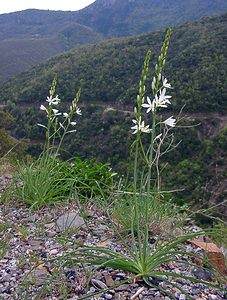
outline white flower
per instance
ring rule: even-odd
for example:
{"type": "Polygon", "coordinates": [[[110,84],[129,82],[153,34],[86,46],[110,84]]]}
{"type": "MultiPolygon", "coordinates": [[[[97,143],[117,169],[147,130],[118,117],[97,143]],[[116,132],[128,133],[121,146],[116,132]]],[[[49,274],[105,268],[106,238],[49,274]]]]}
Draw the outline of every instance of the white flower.
{"type": "Polygon", "coordinates": [[[47,110],[45,106],[43,105],[42,105],[39,107],[41,108],[39,109],[47,112],[47,110]]]}
{"type": "Polygon", "coordinates": [[[66,118],[70,117],[69,116],[69,114],[67,113],[63,113],[63,116],[66,118]]]}
{"type": "Polygon", "coordinates": [[[153,101],[152,103],[151,100],[148,96],[147,98],[147,103],[143,104],[142,103],[142,107],[147,108],[146,114],[147,113],[151,112],[150,111],[154,112],[154,106],[155,102],[153,101]]]}
{"type": "Polygon", "coordinates": [[[139,121],[135,120],[132,120],[132,122],[136,125],[130,128],[134,130],[135,131],[131,134],[135,134],[139,131],[143,132],[144,133],[149,133],[151,132],[151,128],[150,130],[149,125],[146,125],[145,127],[145,123],[143,120],[141,123],[141,118],[140,116],[139,121]]]}
{"type": "Polygon", "coordinates": [[[76,110],[76,114],[81,115],[82,115],[81,110],[82,109],[78,108],[76,110]]]}
{"type": "Polygon", "coordinates": [[[155,95],[154,104],[156,108],[161,107],[165,107],[163,108],[167,107],[167,104],[171,104],[171,102],[167,99],[169,99],[173,96],[165,95],[166,91],[166,88],[165,88],[161,91],[160,92],[159,98],[157,94],[155,95]]]}
{"type": "Polygon", "coordinates": [[[173,116],[170,117],[163,122],[164,124],[171,127],[175,127],[176,125],[176,120],[177,119],[173,118],[173,116]]]}
{"type": "Polygon", "coordinates": [[[53,112],[55,116],[61,115],[62,114],[58,112],[60,111],[56,109],[53,109],[53,112]]]}
{"type": "Polygon", "coordinates": [[[58,95],[55,95],[57,96],[53,98],[51,97],[47,97],[46,101],[50,104],[48,105],[58,105],[61,101],[58,97],[58,95]]]}
{"type": "Polygon", "coordinates": [[[73,126],[74,126],[78,123],[74,122],[69,123],[73,126]]]}
{"type": "Polygon", "coordinates": [[[171,88],[171,84],[167,82],[167,80],[165,77],[163,80],[163,87],[166,88],[171,88]]]}

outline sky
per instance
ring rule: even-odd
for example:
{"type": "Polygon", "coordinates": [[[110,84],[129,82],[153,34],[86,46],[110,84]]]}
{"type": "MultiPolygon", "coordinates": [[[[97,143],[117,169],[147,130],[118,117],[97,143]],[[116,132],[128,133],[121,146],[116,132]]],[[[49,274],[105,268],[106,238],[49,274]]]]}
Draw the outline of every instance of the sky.
{"type": "Polygon", "coordinates": [[[38,9],[61,10],[68,10],[75,11],[81,9],[86,6],[96,1],[94,0],[0,0],[0,14],[12,12],[17,11],[34,8],[38,9]]]}

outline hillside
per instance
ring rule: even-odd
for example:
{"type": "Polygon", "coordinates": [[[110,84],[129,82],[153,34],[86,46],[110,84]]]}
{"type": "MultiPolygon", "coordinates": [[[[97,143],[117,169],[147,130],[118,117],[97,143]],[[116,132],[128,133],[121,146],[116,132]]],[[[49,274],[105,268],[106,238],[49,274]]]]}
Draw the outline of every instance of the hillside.
{"type": "MultiPolygon", "coordinates": [[[[60,96],[64,103],[73,98],[78,87],[82,84],[82,97],[80,105],[82,109],[82,116],[78,119],[77,134],[66,138],[62,158],[67,159],[74,156],[79,156],[83,158],[95,158],[100,161],[109,162],[113,168],[121,173],[125,173],[128,166],[129,148],[132,141],[131,127],[133,106],[137,93],[142,64],[148,48],[152,50],[152,63],[156,62],[157,57],[164,35],[163,31],[152,33],[125,39],[116,39],[108,41],[104,41],[97,45],[81,47],[50,59],[46,63],[34,68],[7,82],[0,88],[0,100],[7,102],[7,109],[16,119],[11,132],[16,138],[29,138],[35,142],[30,145],[29,154],[39,155],[41,149],[39,143],[43,137],[43,130],[34,124],[45,123],[45,116],[39,109],[40,104],[44,102],[54,75],[58,73],[58,81],[57,92],[60,96]]],[[[175,200],[181,203],[193,202],[200,205],[220,202],[226,195],[226,185],[227,117],[226,54],[227,14],[217,17],[211,17],[173,29],[166,71],[166,75],[175,89],[172,91],[173,101],[172,109],[179,111],[185,103],[184,114],[186,119],[176,131],[176,142],[182,141],[174,153],[169,155],[163,163],[168,162],[165,168],[167,176],[163,176],[163,184],[166,189],[185,189],[181,192],[173,196],[175,200]]],[[[178,114],[169,110],[166,116],[178,114]]],[[[222,212],[226,211],[226,207],[222,207],[222,212]]]]}
{"type": "Polygon", "coordinates": [[[227,2],[224,0],[146,0],[97,0],[97,1],[79,12],[77,19],[79,23],[87,25],[104,34],[111,37],[116,36],[125,36],[139,34],[159,29],[182,24],[188,21],[192,21],[200,18],[204,16],[208,16],[214,14],[220,14],[227,11],[227,2]]]}
{"type": "MultiPolygon", "coordinates": [[[[160,45],[164,35],[162,31],[124,39],[116,39],[102,42],[92,46],[84,46],[52,58],[42,65],[35,67],[2,85],[0,91],[0,101],[4,102],[8,100],[15,102],[32,103],[39,103],[44,99],[48,92],[50,84],[55,74],[58,74],[58,93],[66,100],[71,99],[82,81],[82,100],[89,104],[98,101],[106,103],[132,104],[135,98],[143,60],[148,49],[152,50],[152,62],[156,62],[156,54],[159,50],[160,45]]],[[[166,70],[166,76],[172,80],[174,87],[173,95],[174,101],[173,108],[178,110],[186,104],[186,111],[218,111],[223,112],[227,110],[227,87],[226,83],[227,67],[227,46],[226,42],[227,34],[227,14],[216,17],[208,17],[198,22],[190,23],[174,29],[169,50],[169,58],[166,70]]]]}
{"type": "Polygon", "coordinates": [[[218,14],[227,11],[227,2],[224,0],[135,0],[98,0],[89,6],[79,11],[73,12],[53,11],[37,10],[33,9],[12,13],[0,15],[0,61],[1,65],[0,76],[0,83],[41,62],[54,55],[82,44],[96,43],[102,39],[107,38],[139,34],[163,28],[170,26],[179,25],[189,21],[198,19],[203,16],[218,14]]]}
{"type": "Polygon", "coordinates": [[[0,73],[0,82],[3,82],[19,73],[28,69],[37,64],[58,53],[63,52],[76,46],[83,44],[96,43],[102,39],[102,34],[97,33],[89,27],[77,23],[71,12],[57,12],[37,10],[27,10],[22,12],[0,15],[0,62],[1,66],[0,73]]]}

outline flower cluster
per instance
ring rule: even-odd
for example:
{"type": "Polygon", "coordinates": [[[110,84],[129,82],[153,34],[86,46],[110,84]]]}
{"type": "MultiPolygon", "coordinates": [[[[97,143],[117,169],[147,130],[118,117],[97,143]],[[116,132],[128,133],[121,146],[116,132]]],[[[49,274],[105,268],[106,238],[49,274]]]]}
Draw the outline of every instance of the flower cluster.
{"type": "Polygon", "coordinates": [[[138,132],[149,133],[151,132],[151,128],[150,130],[149,125],[145,125],[145,122],[143,121],[141,121],[141,117],[139,117],[139,120],[132,120],[132,121],[135,125],[132,127],[130,128],[134,130],[133,134],[136,134],[138,132]]]}
{"type": "MultiPolygon", "coordinates": [[[[155,115],[158,108],[165,108],[169,105],[171,104],[170,100],[172,96],[166,94],[167,90],[172,88],[170,83],[168,83],[167,79],[163,77],[162,81],[162,85],[155,95],[153,100],[151,100],[148,96],[147,99],[147,103],[145,103],[141,104],[141,107],[146,109],[146,113],[150,113],[150,112],[154,115],[155,115]]],[[[132,121],[135,125],[130,129],[134,129],[133,134],[135,134],[138,132],[149,133],[152,131],[149,127],[149,125],[145,125],[145,122],[141,120],[141,115],[140,117],[139,115],[138,120],[132,120],[132,121]]],[[[163,122],[162,123],[166,125],[171,127],[175,127],[176,123],[176,119],[171,116],[163,122]]],[[[155,77],[153,79],[152,86],[153,91],[154,89],[157,81],[155,77]]]]}
{"type": "MultiPolygon", "coordinates": [[[[51,94],[47,97],[46,101],[48,104],[48,108],[43,105],[40,106],[40,110],[45,111],[47,115],[47,117],[51,122],[52,124],[54,120],[56,122],[56,118],[59,116],[63,116],[63,122],[59,122],[59,129],[61,128],[68,132],[67,133],[73,132],[77,131],[75,129],[73,130],[67,131],[69,125],[74,126],[78,123],[74,120],[73,122],[72,120],[73,114],[82,115],[81,110],[77,105],[78,100],[76,99],[73,100],[69,110],[69,112],[65,112],[61,113],[58,109],[52,107],[54,106],[54,107],[58,106],[61,101],[57,94],[54,98],[51,94]]],[[[37,125],[42,127],[47,128],[47,127],[41,124],[37,125]]],[[[56,124],[55,125],[55,130],[56,128],[56,124]]]]}

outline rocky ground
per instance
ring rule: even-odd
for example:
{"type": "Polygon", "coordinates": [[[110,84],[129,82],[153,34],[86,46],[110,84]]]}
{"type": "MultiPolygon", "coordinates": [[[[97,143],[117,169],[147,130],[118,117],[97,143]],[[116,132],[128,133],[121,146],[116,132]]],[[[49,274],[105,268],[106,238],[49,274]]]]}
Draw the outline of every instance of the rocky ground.
{"type": "MultiPolygon", "coordinates": [[[[91,206],[85,211],[81,211],[76,204],[66,204],[61,206],[51,207],[33,211],[22,204],[13,202],[2,202],[0,206],[0,299],[30,300],[43,299],[48,300],[62,299],[75,300],[87,295],[89,299],[110,299],[123,300],[129,299],[133,300],[142,299],[166,299],[171,299],[159,291],[159,288],[172,293],[175,298],[181,300],[187,299],[185,295],[177,288],[169,285],[160,278],[149,278],[154,288],[148,286],[140,279],[126,283],[127,279],[132,275],[119,270],[115,270],[103,267],[95,268],[85,265],[65,265],[65,259],[61,260],[66,254],[83,244],[103,247],[120,252],[124,251],[121,243],[116,237],[109,224],[108,219],[102,211],[91,206]],[[97,297],[91,295],[99,290],[101,291],[97,297]]],[[[195,300],[212,300],[227,299],[227,293],[198,283],[192,283],[188,280],[171,278],[171,282],[175,283],[186,291],[195,300]]],[[[160,266],[160,271],[165,270],[209,281],[215,283],[213,276],[209,271],[205,271],[200,265],[190,266],[175,262],[171,262],[160,266]]],[[[196,253],[201,253],[201,249],[186,242],[182,247],[186,251],[192,251],[196,253]]],[[[0,176],[1,189],[9,182],[11,178],[0,176]]],[[[151,237],[151,243],[154,242],[155,237],[151,237]]]]}

